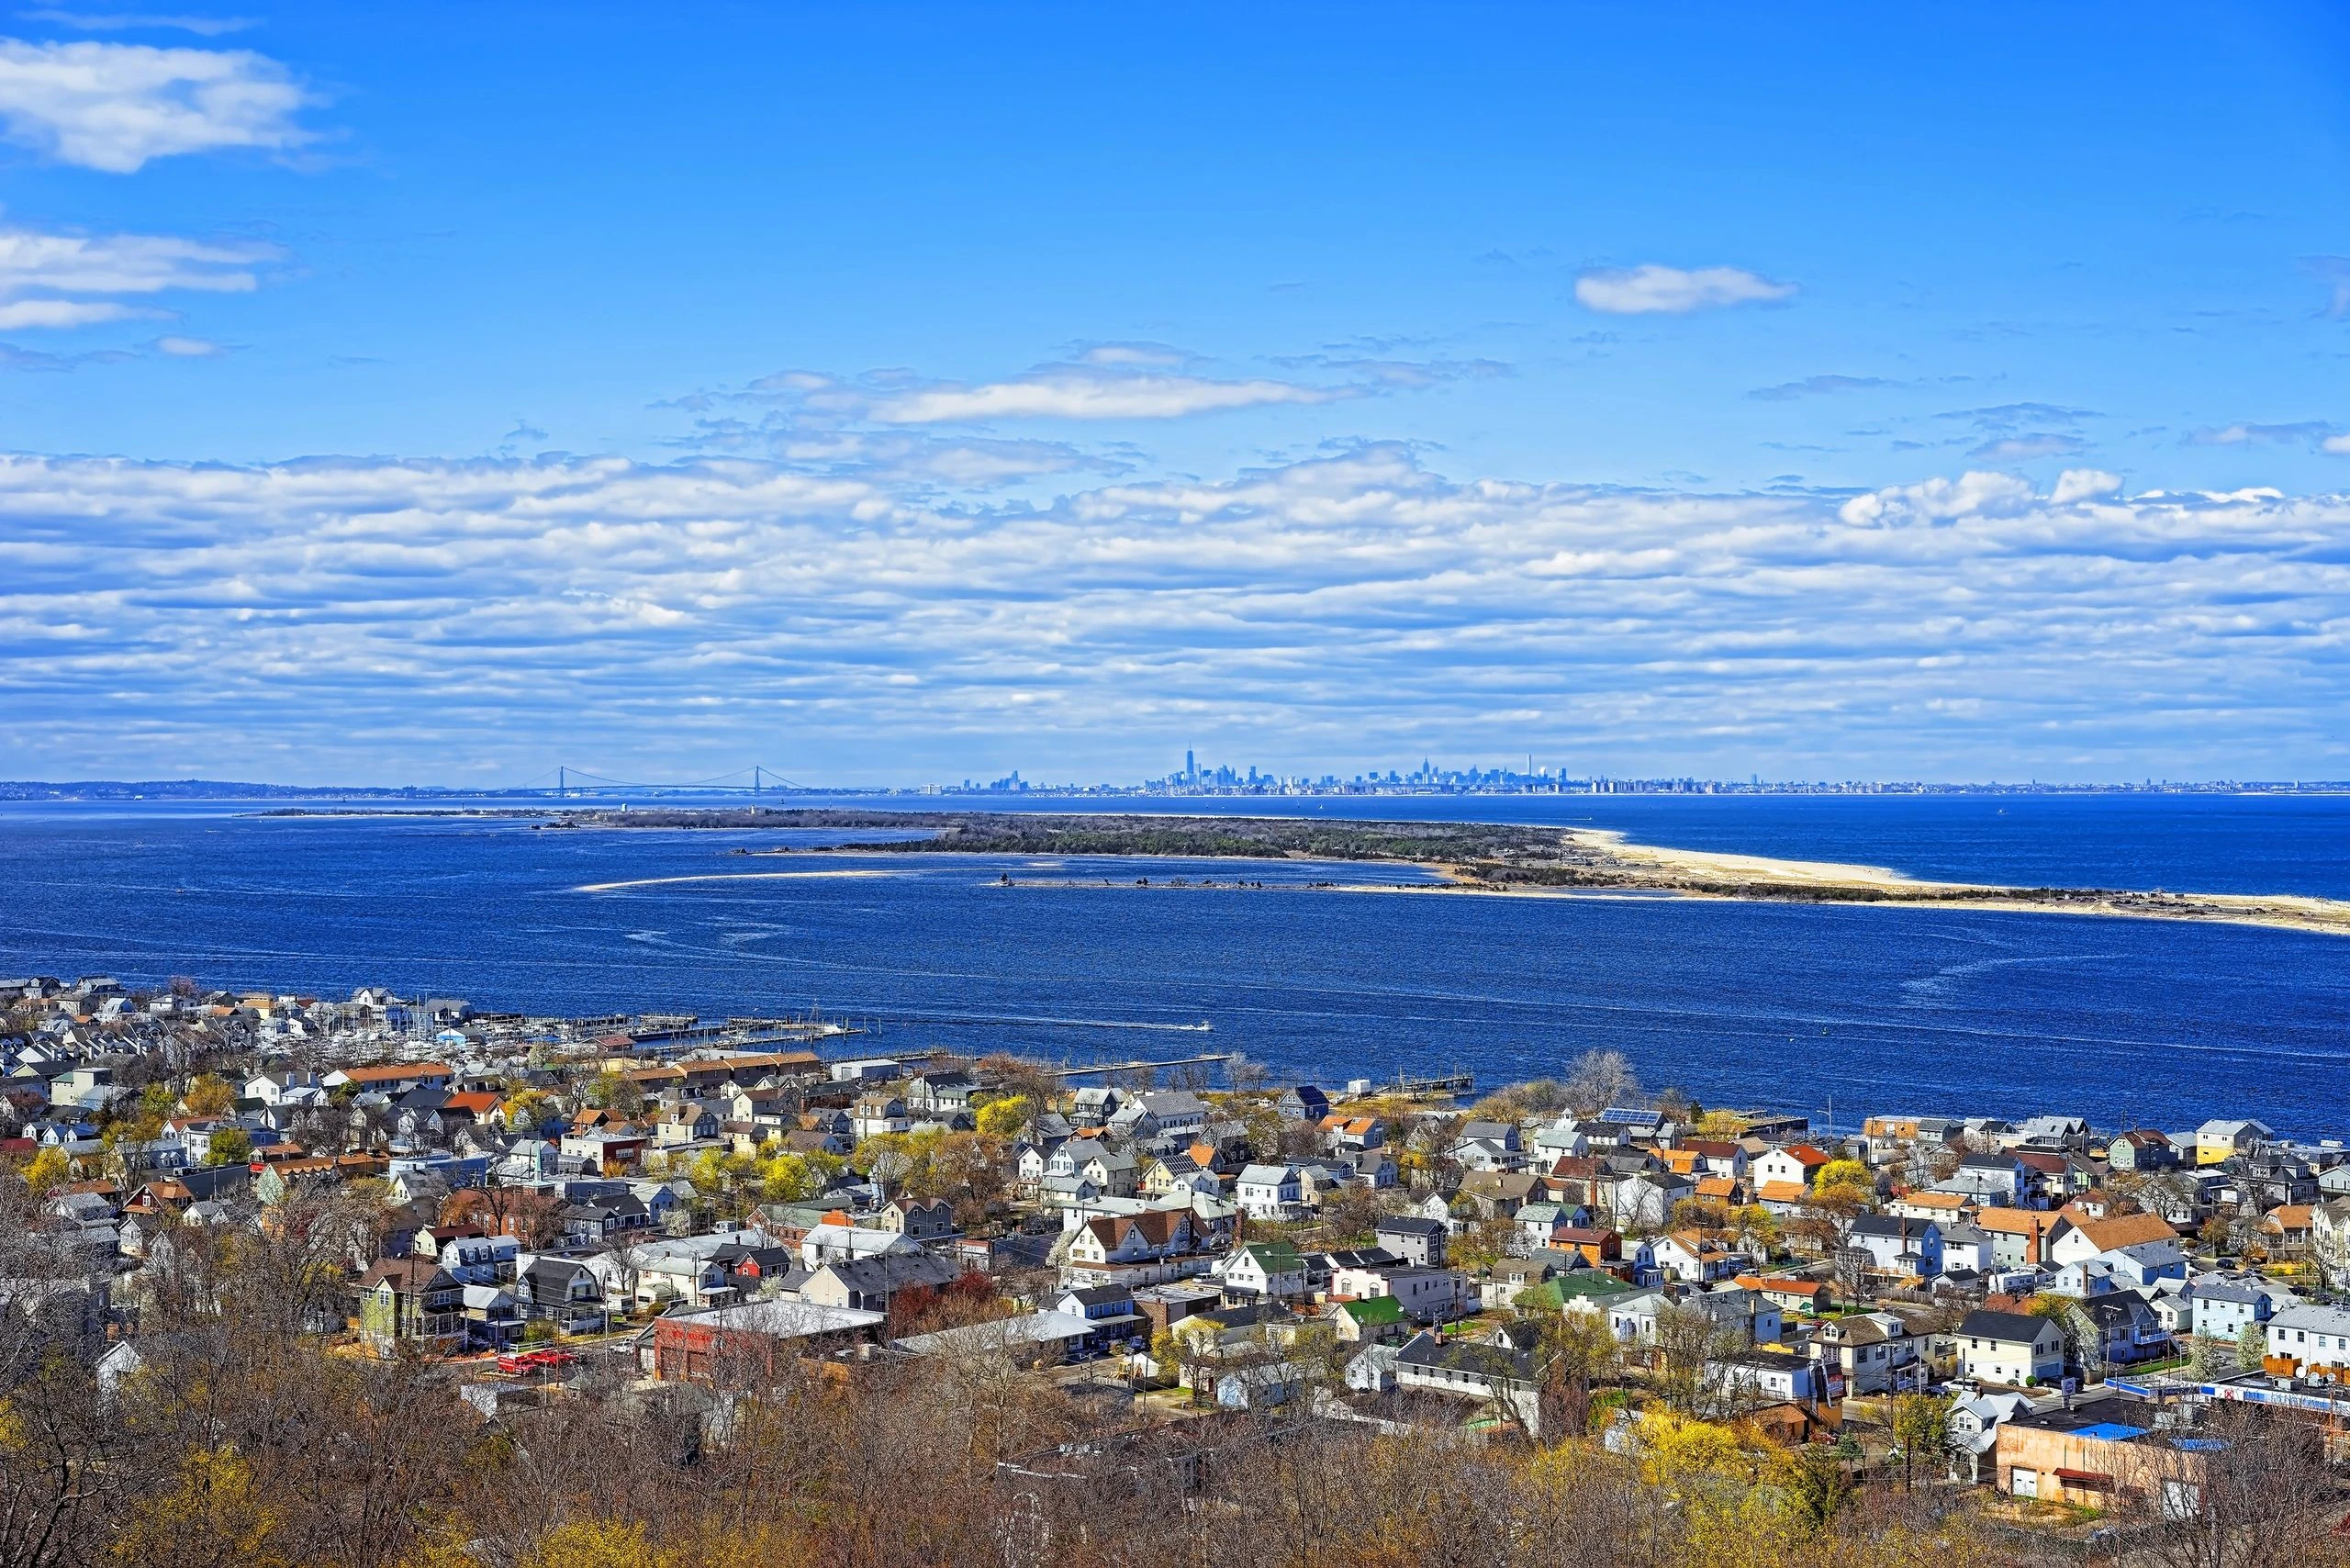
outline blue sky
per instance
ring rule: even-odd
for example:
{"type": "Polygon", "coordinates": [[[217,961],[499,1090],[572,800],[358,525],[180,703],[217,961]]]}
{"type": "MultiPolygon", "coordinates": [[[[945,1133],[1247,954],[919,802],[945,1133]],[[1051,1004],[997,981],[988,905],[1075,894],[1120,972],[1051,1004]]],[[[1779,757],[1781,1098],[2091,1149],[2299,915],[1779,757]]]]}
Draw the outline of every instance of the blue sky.
{"type": "Polygon", "coordinates": [[[563,762],[634,777],[689,777],[757,761],[821,781],[1141,776],[1183,750],[1290,771],[1526,757],[1580,772],[1904,777],[2349,776],[2350,23],[2339,7],[670,7],[415,6],[204,8],[28,6],[0,28],[0,689],[18,778],[167,773],[494,783],[563,762]]]}

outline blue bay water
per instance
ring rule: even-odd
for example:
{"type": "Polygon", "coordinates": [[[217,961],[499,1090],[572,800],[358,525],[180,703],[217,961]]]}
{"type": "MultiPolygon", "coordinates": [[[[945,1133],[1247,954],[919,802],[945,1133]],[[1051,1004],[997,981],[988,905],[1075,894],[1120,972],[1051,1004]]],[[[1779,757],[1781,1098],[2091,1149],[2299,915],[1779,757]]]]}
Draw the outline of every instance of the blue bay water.
{"type": "MultiPolygon", "coordinates": [[[[680,1009],[713,1016],[821,1009],[876,1022],[880,1048],[1020,1049],[1079,1060],[1238,1048],[1284,1072],[1332,1081],[1459,1065],[1489,1082],[1552,1072],[1593,1047],[1624,1049],[1651,1085],[1677,1084],[1707,1101],[1834,1113],[1841,1125],[1872,1111],[2077,1112],[2100,1122],[2188,1126],[2210,1114],[2253,1114],[2299,1133],[2350,1131],[2350,939],[2253,928],[2031,914],[1619,898],[1551,899],[1311,890],[1313,880],[1416,882],[1415,873],[1286,864],[1055,863],[898,855],[750,860],[732,851],[777,844],[769,833],[539,831],[515,821],[255,817],[247,807],[0,806],[0,971],[163,977],[339,994],[364,982],[471,998],[480,1007],[572,1014],[680,1009]],[[1263,890],[1165,885],[1245,877],[1263,890]]],[[[1563,797],[1183,800],[1169,810],[1552,822],[1617,829],[1648,843],[1886,866],[1920,876],[2035,883],[2350,895],[2350,800],[2327,797],[1563,797]]]]}

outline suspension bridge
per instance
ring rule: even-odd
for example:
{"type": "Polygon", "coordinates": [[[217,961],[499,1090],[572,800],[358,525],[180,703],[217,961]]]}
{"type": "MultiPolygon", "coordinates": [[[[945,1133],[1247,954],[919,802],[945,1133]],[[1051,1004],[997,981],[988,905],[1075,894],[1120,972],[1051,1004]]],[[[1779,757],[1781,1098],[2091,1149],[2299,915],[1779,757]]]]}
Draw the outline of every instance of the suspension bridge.
{"type": "Polygon", "coordinates": [[[570,765],[561,765],[519,784],[492,793],[564,799],[593,799],[617,794],[744,797],[756,798],[770,794],[805,792],[812,789],[761,764],[708,778],[664,781],[620,779],[570,765]]]}

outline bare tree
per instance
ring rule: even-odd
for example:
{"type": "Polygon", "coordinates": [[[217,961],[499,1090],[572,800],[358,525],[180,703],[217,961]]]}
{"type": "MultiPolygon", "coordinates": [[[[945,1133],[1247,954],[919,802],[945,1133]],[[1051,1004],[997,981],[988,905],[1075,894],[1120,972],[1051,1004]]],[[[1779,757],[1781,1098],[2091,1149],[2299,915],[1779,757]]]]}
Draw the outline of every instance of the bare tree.
{"type": "Polygon", "coordinates": [[[1638,1077],[1628,1058],[1615,1050],[1596,1049],[1586,1052],[1574,1061],[1564,1085],[1565,1102],[1580,1114],[1590,1114],[1635,1099],[1639,1092],[1638,1077]]]}
{"type": "Polygon", "coordinates": [[[2121,1568],[2309,1568],[2350,1562],[2350,1540],[2333,1532],[2342,1512],[2339,1483],[2326,1461],[2324,1432],[2314,1424],[2256,1407],[2223,1403],[2210,1408],[2197,1442],[2137,1442],[2125,1447],[2126,1473],[2117,1476],[2122,1526],[2116,1560],[2121,1568]]]}

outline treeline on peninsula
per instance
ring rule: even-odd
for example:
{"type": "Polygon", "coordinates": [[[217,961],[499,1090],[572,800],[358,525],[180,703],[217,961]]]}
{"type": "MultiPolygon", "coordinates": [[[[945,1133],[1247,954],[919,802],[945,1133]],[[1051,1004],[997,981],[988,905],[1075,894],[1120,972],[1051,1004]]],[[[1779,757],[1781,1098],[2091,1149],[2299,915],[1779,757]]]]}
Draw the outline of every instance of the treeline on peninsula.
{"type": "Polygon", "coordinates": [[[1279,858],[1293,857],[1331,860],[1453,861],[1531,855],[1554,857],[1572,853],[1561,830],[1511,824],[1308,820],[1280,818],[725,809],[575,812],[565,819],[588,826],[653,828],[793,829],[855,834],[867,832],[921,836],[845,837],[822,846],[860,851],[1058,856],[1279,858]]]}

